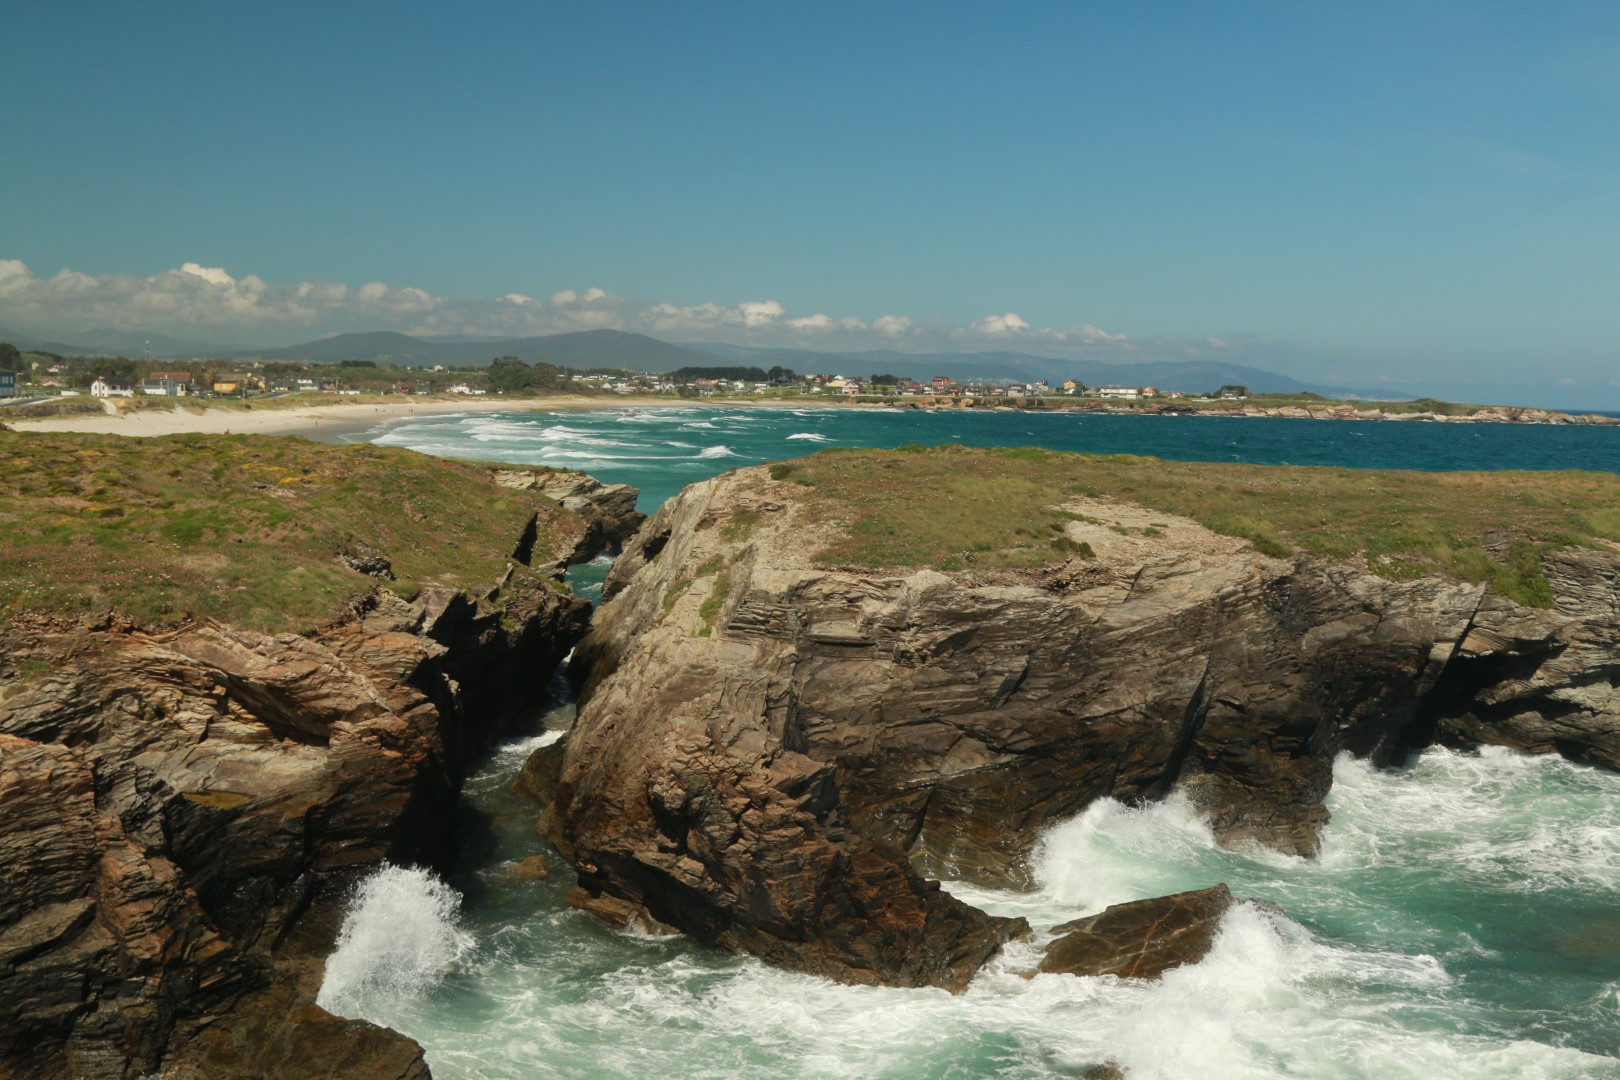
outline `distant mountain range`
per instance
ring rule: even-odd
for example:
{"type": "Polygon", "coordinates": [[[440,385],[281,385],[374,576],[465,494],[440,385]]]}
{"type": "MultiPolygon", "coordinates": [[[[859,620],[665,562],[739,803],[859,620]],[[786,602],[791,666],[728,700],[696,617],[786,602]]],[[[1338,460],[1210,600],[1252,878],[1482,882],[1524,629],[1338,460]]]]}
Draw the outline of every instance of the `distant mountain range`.
{"type": "Polygon", "coordinates": [[[0,327],[0,341],[8,342],[21,349],[54,353],[65,356],[121,355],[137,359],[146,357],[184,359],[228,356],[234,351],[240,351],[240,346],[202,342],[153,333],[147,334],[102,327],[72,333],[73,344],[44,339],[0,327]]]}
{"type": "Polygon", "coordinates": [[[281,349],[259,351],[255,356],[267,360],[300,360],[321,363],[362,360],[403,365],[485,366],[496,357],[513,356],[529,363],[548,363],[561,367],[585,368],[603,367],[660,372],[687,366],[716,364],[716,357],[639,334],[613,330],[595,330],[528,338],[463,340],[418,338],[392,332],[350,333],[281,349]]]}
{"type": "Polygon", "coordinates": [[[1301,382],[1285,375],[1222,361],[1155,361],[1132,364],[1112,364],[1098,361],[1065,359],[1018,352],[939,353],[917,354],[886,350],[829,353],[787,349],[764,349],[705,342],[690,346],[719,356],[731,363],[767,367],[779,365],[801,372],[824,371],[862,377],[877,373],[890,373],[923,381],[945,375],[957,381],[1042,379],[1054,384],[1073,377],[1090,386],[1113,385],[1151,386],[1186,391],[1211,391],[1228,384],[1242,384],[1257,393],[1315,392],[1330,397],[1365,396],[1369,393],[1301,382]]]}
{"type": "Polygon", "coordinates": [[[1019,352],[935,353],[916,354],[887,350],[840,352],[740,346],[713,341],[680,346],[639,334],[608,329],[513,339],[464,336],[418,337],[390,331],[341,334],[279,349],[247,349],[102,328],[86,332],[76,344],[48,341],[0,328],[0,339],[26,349],[69,355],[121,355],[185,359],[205,357],[294,361],[323,364],[368,360],[382,365],[466,367],[483,366],[501,355],[572,368],[610,368],[663,373],[685,367],[726,366],[786,367],[803,374],[823,372],[861,377],[884,372],[925,381],[941,374],[957,381],[1043,379],[1054,384],[1073,377],[1089,385],[1147,385],[1187,391],[1211,391],[1225,384],[1241,384],[1258,393],[1316,392],[1329,397],[1369,397],[1375,394],[1306,383],[1278,373],[1221,361],[1155,361],[1129,365],[1057,358],[1019,352]]]}

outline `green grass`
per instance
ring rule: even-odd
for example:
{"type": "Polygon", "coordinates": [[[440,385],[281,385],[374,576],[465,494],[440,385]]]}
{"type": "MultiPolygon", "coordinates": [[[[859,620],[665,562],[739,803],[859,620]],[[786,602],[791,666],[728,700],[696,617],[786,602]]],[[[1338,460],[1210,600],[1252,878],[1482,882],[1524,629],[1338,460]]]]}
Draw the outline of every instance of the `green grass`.
{"type": "Polygon", "coordinates": [[[42,419],[54,417],[99,414],[105,413],[100,400],[92,397],[76,396],[72,397],[50,398],[25,404],[9,406],[0,411],[0,421],[13,420],[42,419]]]}
{"type": "Polygon", "coordinates": [[[335,446],[291,437],[178,435],[152,439],[0,432],[0,533],[0,618],[28,609],[78,616],[116,610],[151,625],[203,615],[257,630],[302,632],[342,610],[344,603],[374,583],[338,560],[338,552],[358,546],[379,550],[393,563],[393,591],[412,596],[429,582],[469,589],[484,589],[500,578],[531,514],[541,515],[535,562],[542,562],[576,535],[578,522],[546,498],[494,485],[485,466],[445,461],[403,450],[366,444],[335,446]]]}
{"type": "MultiPolygon", "coordinates": [[[[1329,558],[1362,561],[1372,573],[1400,581],[1430,574],[1489,585],[1520,603],[1547,607],[1553,600],[1540,564],[1545,551],[1620,541],[1620,475],[1584,471],[1438,473],[1176,462],[1141,457],[1077,455],[1035,449],[981,450],[951,445],[923,450],[824,450],[807,458],[771,465],[772,478],[797,482],[817,517],[844,525],[844,536],[816,556],[825,566],[970,568],[1041,566],[1081,552],[1063,541],[1063,524],[1079,517],[1056,508],[1071,496],[1110,497],[1192,519],[1216,532],[1244,539],[1264,554],[1286,557],[1302,552],[1329,558]],[[1493,557],[1482,542],[1491,533],[1503,538],[1493,557]]],[[[1162,524],[1133,531],[1151,536],[1162,524]]]]}

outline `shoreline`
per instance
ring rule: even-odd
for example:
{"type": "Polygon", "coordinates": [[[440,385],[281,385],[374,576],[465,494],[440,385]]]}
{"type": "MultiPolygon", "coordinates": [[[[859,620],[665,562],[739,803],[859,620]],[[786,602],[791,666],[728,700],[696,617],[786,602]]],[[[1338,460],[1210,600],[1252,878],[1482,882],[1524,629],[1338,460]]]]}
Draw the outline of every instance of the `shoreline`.
{"type": "Polygon", "coordinates": [[[971,405],[910,402],[843,401],[823,398],[750,400],[725,398],[639,400],[607,399],[571,394],[551,398],[438,400],[419,402],[319,402],[300,407],[253,410],[249,408],[157,409],[125,409],[115,405],[106,413],[8,421],[0,409],[0,422],[17,432],[53,432],[151,437],[178,434],[233,434],[296,435],[333,443],[391,420],[416,416],[509,412],[681,408],[896,409],[963,413],[1015,411],[1048,414],[1220,417],[1415,422],[1582,425],[1620,425],[1620,418],[1597,414],[1578,415],[1554,410],[1524,409],[1484,406],[1474,413],[1458,415],[1421,412],[1385,412],[1375,406],[1365,409],[1343,403],[1329,406],[1260,405],[1168,412],[1059,404],[1037,408],[975,402],[971,405]]]}

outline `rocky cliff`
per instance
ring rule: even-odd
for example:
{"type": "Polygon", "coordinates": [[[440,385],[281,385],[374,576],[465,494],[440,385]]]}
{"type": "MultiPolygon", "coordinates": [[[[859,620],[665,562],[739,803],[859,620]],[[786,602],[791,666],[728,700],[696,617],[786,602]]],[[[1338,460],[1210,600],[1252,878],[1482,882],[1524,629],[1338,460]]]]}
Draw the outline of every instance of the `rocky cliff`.
{"type": "MultiPolygon", "coordinates": [[[[107,1077],[427,1076],[419,1046],[395,1032],[332,1016],[312,1003],[350,884],[384,860],[433,863],[449,853],[451,810],[470,761],[509,717],[535,705],[549,674],[586,629],[590,606],[524,562],[555,569],[621,541],[634,490],[611,491],[594,524],[537,497],[527,538],[460,538],[518,548],[503,579],[476,591],[427,585],[409,602],[384,587],[387,551],[335,552],[355,574],[355,600],[308,634],[252,632],[206,618],[145,626],[118,615],[11,612],[0,624],[0,907],[0,1075],[107,1077]]],[[[600,486],[578,477],[568,481],[586,510],[600,486]]]]}
{"type": "MultiPolygon", "coordinates": [[[[1058,494],[1066,559],[1018,569],[949,572],[826,567],[814,556],[853,526],[788,478],[756,467],[690,486],[643,527],[609,576],[606,605],[575,658],[588,674],[573,734],[529,763],[524,785],[544,806],[540,829],[580,871],[574,903],[623,924],[666,925],[785,966],[849,981],[958,986],[1021,925],[989,917],[937,890],[935,876],[1003,886],[1027,882],[1027,857],[1041,829],[1104,796],[1137,801],[1188,788],[1225,841],[1308,855],[1316,849],[1334,757],[1344,750],[1388,762],[1428,739],[1502,743],[1620,766],[1620,624],[1614,551],[1572,547],[1546,558],[1552,608],[1523,608],[1476,584],[1433,577],[1394,581],[1347,561],[1271,557],[1192,521],[1112,499],[1058,494]]],[[[904,470],[882,480],[907,492],[904,470]]]]}

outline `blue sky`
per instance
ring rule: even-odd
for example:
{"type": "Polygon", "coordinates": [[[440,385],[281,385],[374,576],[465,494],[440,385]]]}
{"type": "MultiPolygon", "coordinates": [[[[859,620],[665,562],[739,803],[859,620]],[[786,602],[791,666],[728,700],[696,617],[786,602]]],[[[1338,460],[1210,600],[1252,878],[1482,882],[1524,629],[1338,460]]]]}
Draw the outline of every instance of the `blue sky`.
{"type": "Polygon", "coordinates": [[[347,329],[514,333],[614,325],[675,339],[918,349],[1008,348],[1118,360],[1212,354],[1343,385],[1537,385],[1620,400],[1620,169],[1620,4],[1401,4],[1187,3],[970,5],[474,4],[15,4],[0,15],[7,56],[0,68],[0,326],[62,334],[100,324],[220,341],[280,344],[347,329]]]}

